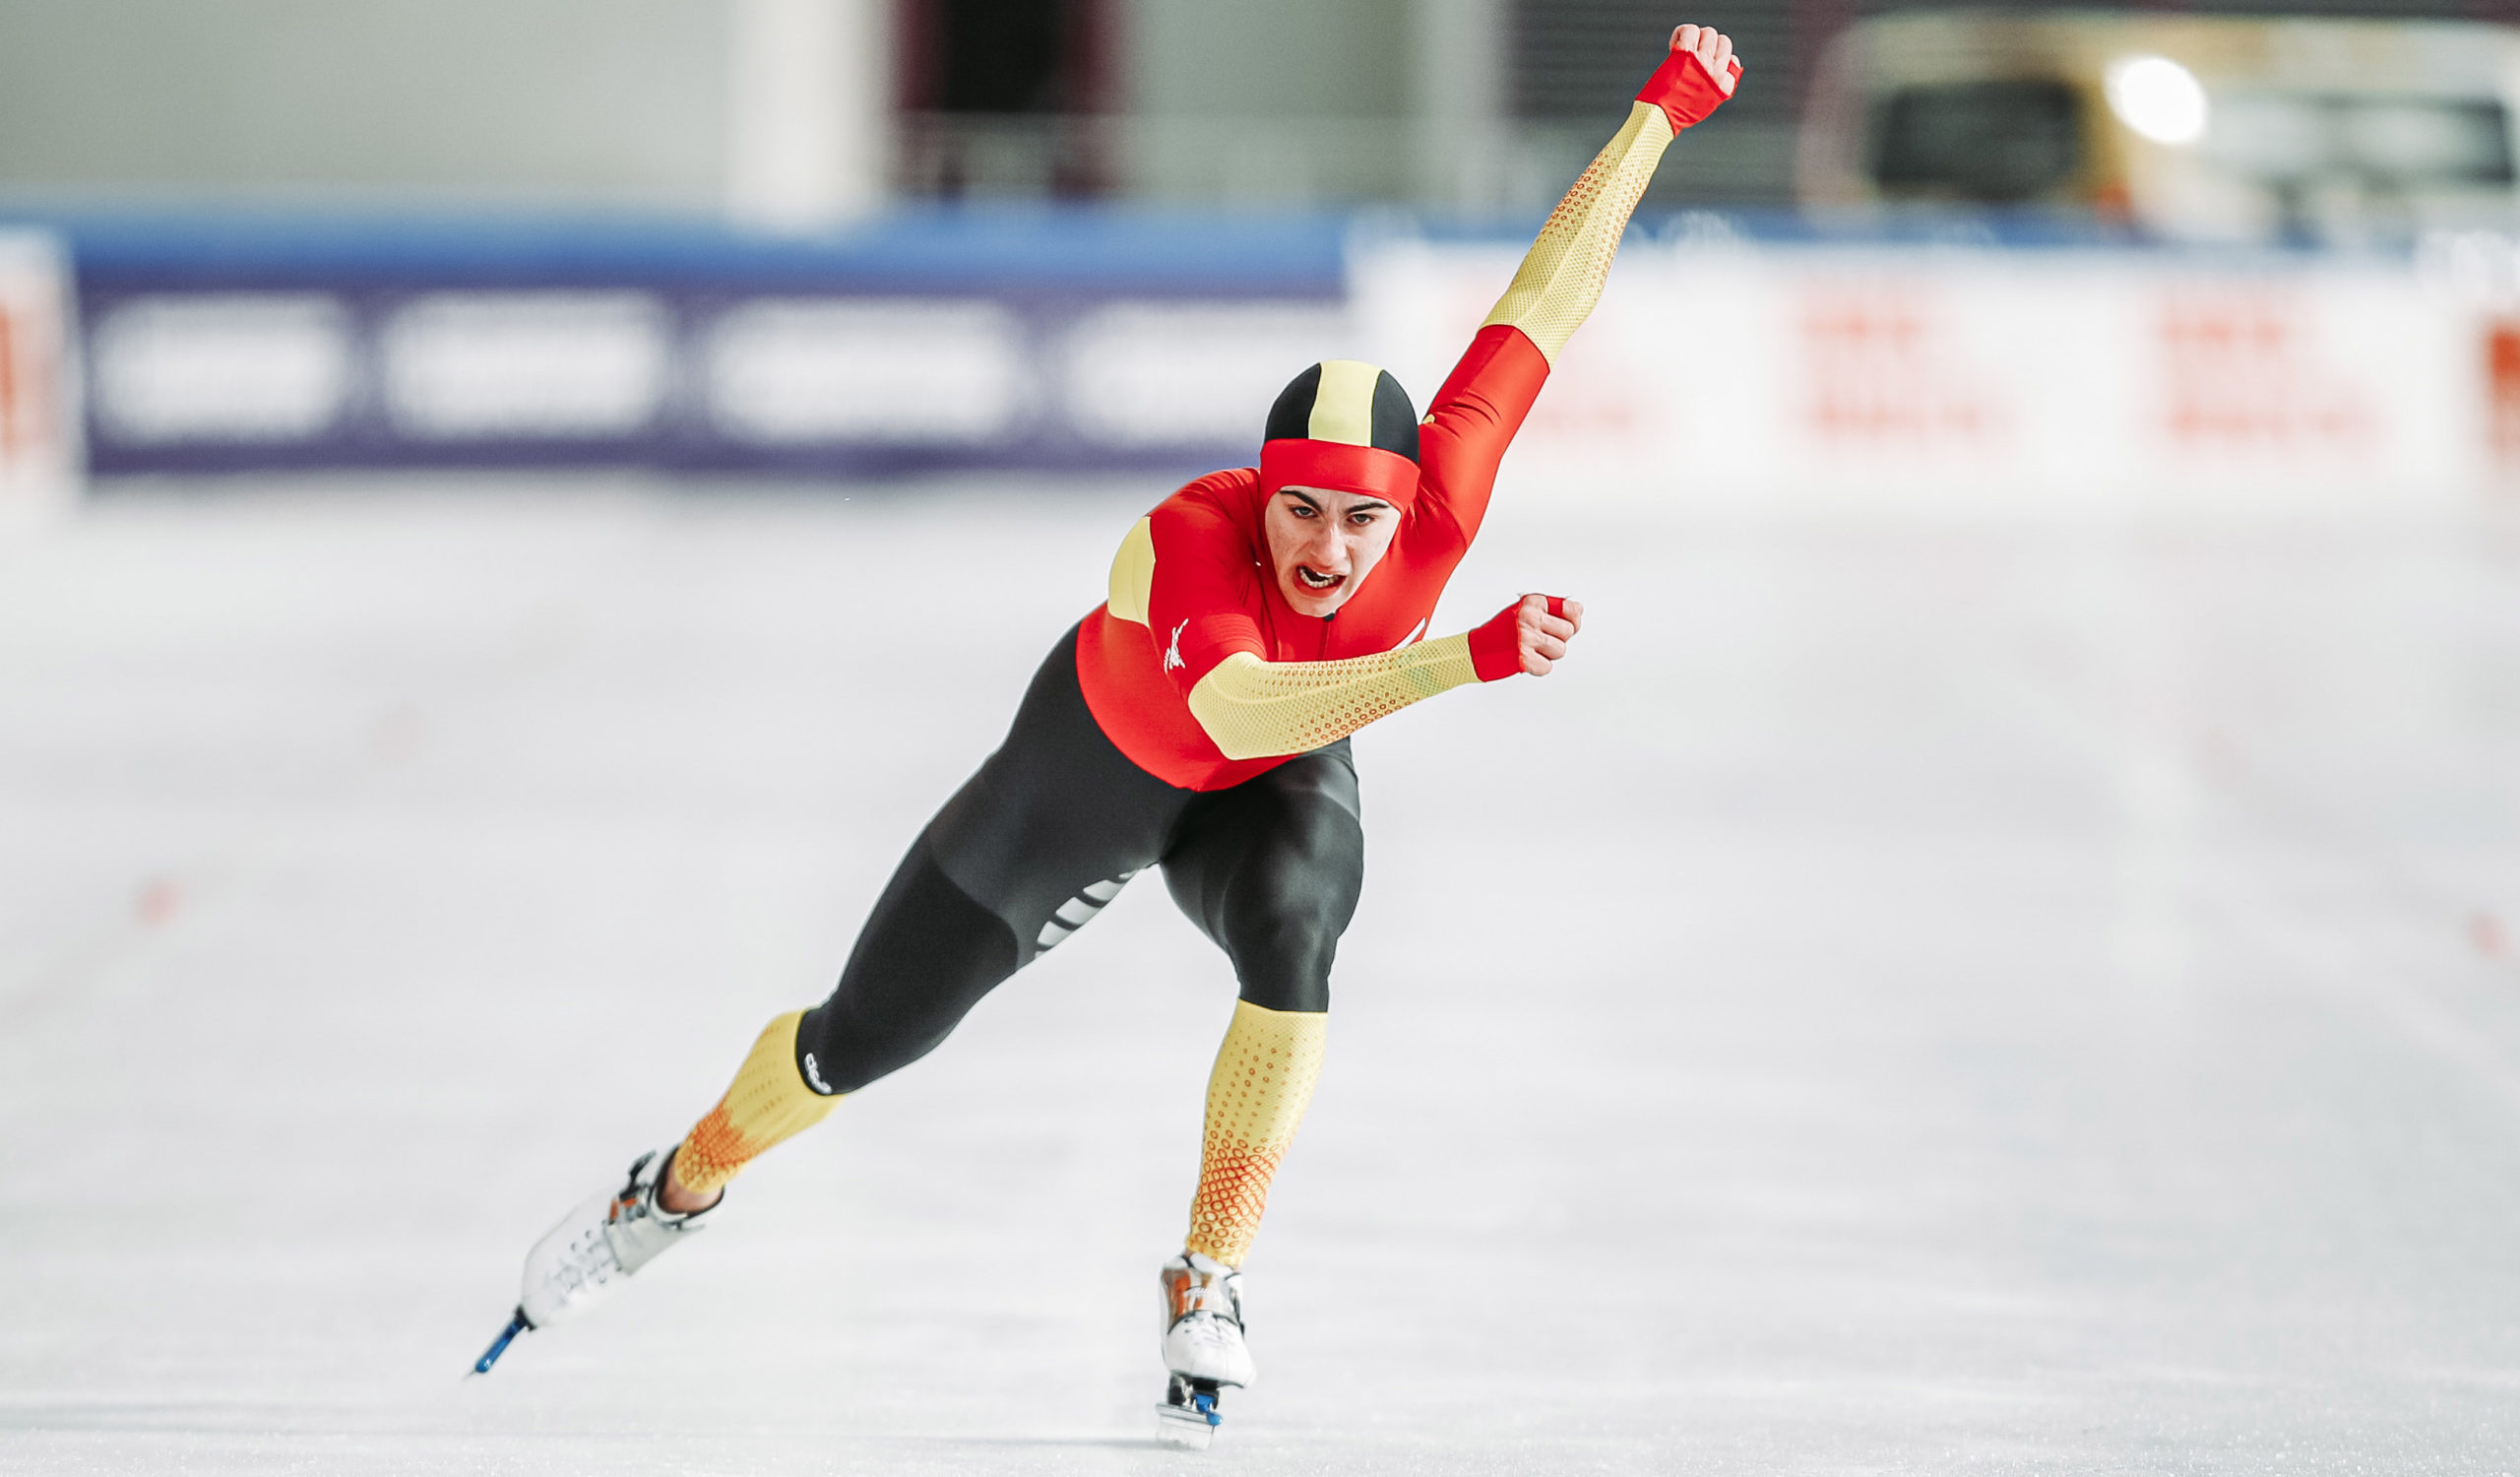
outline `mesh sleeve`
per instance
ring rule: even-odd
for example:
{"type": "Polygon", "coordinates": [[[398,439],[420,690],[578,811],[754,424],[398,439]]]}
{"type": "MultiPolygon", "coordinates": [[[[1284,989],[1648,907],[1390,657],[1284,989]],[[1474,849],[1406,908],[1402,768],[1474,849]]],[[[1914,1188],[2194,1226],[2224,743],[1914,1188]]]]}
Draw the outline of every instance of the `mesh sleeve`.
{"type": "Polygon", "coordinates": [[[1239,1000],[1213,1069],[1208,1094],[1201,1171],[1185,1247],[1232,1267],[1243,1263],[1262,1220],[1271,1184],[1292,1142],[1318,1079],[1324,1056],[1327,1016],[1318,1012],[1281,1012],[1239,1000]]]}
{"type": "Polygon", "coordinates": [[[1226,756],[1234,760],[1308,752],[1436,693],[1479,680],[1467,635],[1456,635],[1367,657],[1324,662],[1266,663],[1246,652],[1230,656],[1199,681],[1187,698],[1192,714],[1226,756]]]}
{"type": "Polygon", "coordinates": [[[1633,105],[1627,123],[1592,161],[1549,218],[1484,326],[1507,325],[1523,332],[1551,363],[1598,301],[1627,223],[1675,133],[1663,108],[1641,100],[1633,105]]]}

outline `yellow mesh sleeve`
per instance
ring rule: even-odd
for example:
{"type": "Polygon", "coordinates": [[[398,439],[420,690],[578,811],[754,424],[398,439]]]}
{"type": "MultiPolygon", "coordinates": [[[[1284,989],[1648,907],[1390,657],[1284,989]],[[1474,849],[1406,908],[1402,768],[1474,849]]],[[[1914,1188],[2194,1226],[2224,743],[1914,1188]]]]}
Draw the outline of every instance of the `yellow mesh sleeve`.
{"type": "Polygon", "coordinates": [[[1115,556],[1108,579],[1107,606],[1111,616],[1146,625],[1156,556],[1152,539],[1152,517],[1141,518],[1131,529],[1115,556]]]}
{"type": "Polygon", "coordinates": [[[674,1176],[688,1190],[705,1194],[730,1182],[745,1165],[774,1145],[822,1122],[839,1098],[815,1093],[800,1078],[793,1054],[801,1011],[780,1015],[762,1032],[723,1098],[683,1140],[674,1157],[674,1176]]]}
{"type": "Polygon", "coordinates": [[[1376,720],[1442,691],[1478,680],[1466,635],[1456,635],[1367,657],[1326,662],[1266,663],[1246,652],[1231,655],[1197,683],[1187,699],[1191,712],[1227,758],[1241,759],[1307,752],[1351,734],[1376,720]]]}
{"type": "Polygon", "coordinates": [[[1624,127],[1593,161],[1552,214],[1483,326],[1506,325],[1521,330],[1553,365],[1563,347],[1598,302],[1625,226],[1674,135],[1665,112],[1653,103],[1636,102],[1624,127]]]}
{"type": "Polygon", "coordinates": [[[1272,1181],[1293,1139],[1319,1076],[1326,1041],[1326,1013],[1279,1012],[1239,1000],[1213,1070],[1208,1094],[1201,1173],[1185,1249],[1239,1268],[1260,1226],[1272,1181]]]}

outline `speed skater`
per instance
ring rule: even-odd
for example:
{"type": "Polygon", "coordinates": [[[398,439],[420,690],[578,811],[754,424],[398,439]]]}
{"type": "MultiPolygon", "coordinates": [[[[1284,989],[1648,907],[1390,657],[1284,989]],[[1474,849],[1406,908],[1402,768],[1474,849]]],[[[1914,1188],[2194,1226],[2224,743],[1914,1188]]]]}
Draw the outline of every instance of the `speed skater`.
{"type": "Polygon", "coordinates": [[[1214,473],[1181,487],[1126,532],[1109,572],[1108,597],[1057,642],[1030,683],[1004,741],[921,831],[879,897],[828,999],[770,1021],[722,1097],[678,1142],[640,1156],[614,1187],[586,1200],[531,1250],[515,1316],[475,1369],[485,1373],[515,1335],[577,1316],[664,1251],[706,1228],[744,1165],[827,1117],[841,1099],[928,1054],[991,989],[1085,926],[1137,874],[1158,867],[1176,904],[1231,960],[1240,994],[1209,1082],[1199,1176],[1183,1249],[1161,1268],[1162,1349],[1169,1377],[1161,1429],[1182,1444],[1205,1445],[1221,1390],[1255,1379],[1241,1315],[1241,1269],[1322,1066],[1333,960],[1362,886],[1363,839],[1352,733],[1449,687],[1549,673],[1583,623],[1578,603],[1530,594],[1469,632],[1422,640],[1442,590],[1479,531],[1501,460],[1561,351],[1595,306],[1628,220],[1671,140],[1730,97],[1741,72],[1729,36],[1682,25],[1619,129],[1561,201],[1421,420],[1392,374],[1357,361],[1326,360],[1299,373],[1270,407],[1257,466],[1214,473]]]}

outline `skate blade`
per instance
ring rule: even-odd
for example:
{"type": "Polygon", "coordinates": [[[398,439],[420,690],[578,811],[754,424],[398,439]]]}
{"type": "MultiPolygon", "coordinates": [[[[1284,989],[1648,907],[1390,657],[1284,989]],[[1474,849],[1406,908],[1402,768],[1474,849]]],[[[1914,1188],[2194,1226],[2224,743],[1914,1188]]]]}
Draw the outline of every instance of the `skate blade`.
{"type": "Polygon", "coordinates": [[[473,1365],[467,1378],[487,1374],[519,1334],[534,1326],[527,1320],[524,1311],[520,1308],[513,1313],[510,1320],[489,1347],[473,1365]]]}
{"type": "Polygon", "coordinates": [[[1218,1385],[1214,1381],[1198,1381],[1176,1374],[1169,1378],[1166,1400],[1157,1406],[1159,1438],[1163,1445],[1177,1448],[1207,1450],[1221,1422],[1218,1385]]]}
{"type": "Polygon", "coordinates": [[[1161,1404],[1156,1407],[1159,1442],[1166,1446],[1178,1449],[1209,1450],[1216,1429],[1208,1416],[1189,1407],[1161,1404]]]}

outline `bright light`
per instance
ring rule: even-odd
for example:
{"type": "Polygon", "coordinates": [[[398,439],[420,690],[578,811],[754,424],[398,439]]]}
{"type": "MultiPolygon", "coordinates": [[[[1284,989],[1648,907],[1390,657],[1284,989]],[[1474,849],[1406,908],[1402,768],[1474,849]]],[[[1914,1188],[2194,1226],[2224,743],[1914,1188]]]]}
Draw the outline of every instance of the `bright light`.
{"type": "Polygon", "coordinates": [[[2119,59],[2109,67],[2105,89],[2111,109],[2130,130],[2153,142],[2169,145],[2191,145],[2205,134],[2209,103],[2204,89],[2193,74],[2175,61],[2153,54],[2119,59]]]}

